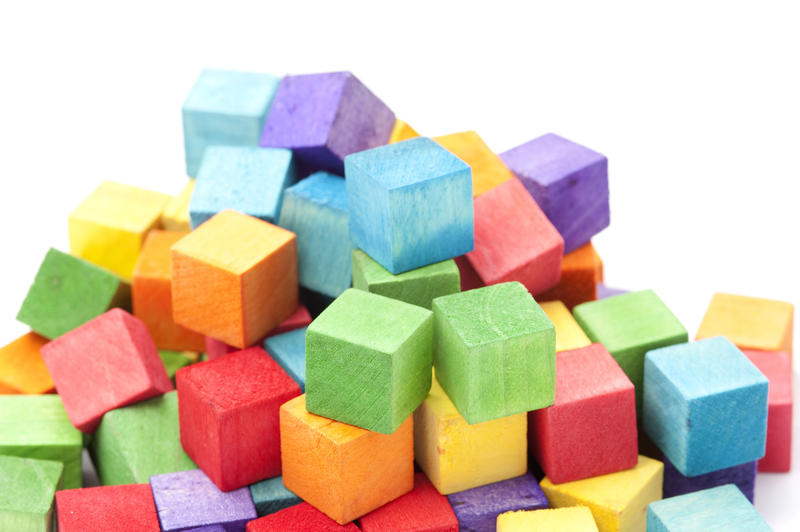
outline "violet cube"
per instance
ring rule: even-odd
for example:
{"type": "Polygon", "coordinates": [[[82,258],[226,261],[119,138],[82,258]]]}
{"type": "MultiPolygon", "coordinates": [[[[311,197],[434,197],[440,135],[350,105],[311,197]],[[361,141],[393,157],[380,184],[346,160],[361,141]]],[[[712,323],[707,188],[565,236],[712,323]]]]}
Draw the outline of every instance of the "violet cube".
{"type": "Polygon", "coordinates": [[[589,242],[591,238],[610,224],[607,158],[601,154],[552,133],[548,133],[505,152],[499,156],[522,183],[564,239],[564,252],[567,253],[589,242]]]}
{"type": "Polygon", "coordinates": [[[260,143],[261,147],[276,147],[292,149],[296,157],[301,178],[321,169],[343,176],[343,160],[346,155],[386,144],[389,138],[395,122],[395,114],[361,82],[350,71],[316,74],[287,76],[281,81],[264,125],[260,143]]]}
{"type": "Polygon", "coordinates": [[[667,458],[663,457],[664,470],[663,491],[663,498],[667,498],[694,492],[727,484],[735,484],[749,501],[753,503],[758,461],[754,461],[696,476],[684,476],[667,458]]]}

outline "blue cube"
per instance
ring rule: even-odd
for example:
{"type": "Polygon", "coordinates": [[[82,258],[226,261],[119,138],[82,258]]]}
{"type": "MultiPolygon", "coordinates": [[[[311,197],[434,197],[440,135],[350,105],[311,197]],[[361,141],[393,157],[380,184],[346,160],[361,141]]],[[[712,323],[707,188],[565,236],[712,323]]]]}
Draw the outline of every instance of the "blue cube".
{"type": "Polygon", "coordinates": [[[277,512],[285,508],[299,504],[304,501],[285,487],[282,481],[282,476],[278,476],[249,485],[249,488],[258,517],[262,517],[277,512]]]}
{"type": "Polygon", "coordinates": [[[647,508],[646,525],[647,532],[692,532],[725,531],[768,532],[772,530],[752,505],[735,485],[728,484],[721,486],[649,503],[647,508]]]}
{"type": "Polygon", "coordinates": [[[737,347],[723,337],[715,337],[691,343],[679,344],[651,351],[646,354],[644,377],[643,422],[645,431],[682,475],[695,476],[757,460],[765,455],[768,381],[737,347]]]}
{"type": "Polygon", "coordinates": [[[350,239],[345,181],[340,177],[324,172],[318,172],[286,189],[278,225],[295,233],[297,239],[299,284],[307,289],[334,298],[351,286],[352,270],[350,256],[354,246],[350,239]]]}
{"type": "Polygon", "coordinates": [[[210,145],[236,145],[257,146],[266,117],[281,78],[268,74],[208,69],[201,73],[184,103],[182,110],[187,175],[196,177],[205,148],[210,145]]]}
{"type": "Polygon", "coordinates": [[[307,327],[303,327],[284,333],[268,337],[264,340],[263,348],[300,387],[302,392],[305,393],[305,372],[306,368],[305,359],[305,339],[307,327]]]}
{"type": "Polygon", "coordinates": [[[431,139],[421,137],[348,155],[345,159],[345,169],[351,238],[356,245],[394,275],[462,255],[473,249],[473,215],[471,170],[469,166],[431,139]]]}
{"type": "Polygon", "coordinates": [[[276,224],[281,208],[284,190],[296,180],[296,173],[292,152],[288,149],[226,146],[211,146],[206,149],[189,205],[190,223],[193,229],[224,209],[231,209],[276,224]]]}

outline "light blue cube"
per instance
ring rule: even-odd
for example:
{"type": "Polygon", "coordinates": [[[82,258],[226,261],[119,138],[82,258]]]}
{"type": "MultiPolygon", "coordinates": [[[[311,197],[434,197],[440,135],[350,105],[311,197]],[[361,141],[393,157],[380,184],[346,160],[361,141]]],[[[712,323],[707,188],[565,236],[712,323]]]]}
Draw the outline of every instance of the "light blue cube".
{"type": "Polygon", "coordinates": [[[645,359],[643,414],[644,430],[678,470],[685,476],[695,476],[757,460],[765,455],[768,381],[737,347],[723,337],[715,337],[694,342],[665,347],[648,352],[645,359]]]}
{"type": "Polygon", "coordinates": [[[354,246],[350,239],[345,181],[340,177],[324,172],[318,172],[286,189],[278,225],[295,233],[297,241],[299,284],[308,289],[333,298],[337,297],[350,286],[352,278],[352,269],[350,256],[354,246]]]}
{"type": "Polygon", "coordinates": [[[250,485],[249,488],[258,517],[262,517],[277,512],[285,508],[299,504],[304,501],[285,487],[282,481],[282,476],[278,476],[255,483],[250,485]]]}
{"type": "Polygon", "coordinates": [[[307,326],[284,333],[265,338],[263,345],[264,349],[280,366],[300,387],[301,391],[305,392],[305,375],[306,371],[305,354],[305,338],[307,326]]]}
{"type": "Polygon", "coordinates": [[[292,153],[289,149],[227,146],[209,146],[204,155],[190,202],[189,209],[191,228],[195,228],[222,210],[231,209],[275,224],[280,212],[285,189],[296,181],[296,171],[292,153]]]}
{"type": "Polygon", "coordinates": [[[396,274],[463,255],[473,249],[474,238],[471,168],[433,140],[421,137],[348,155],[345,159],[345,169],[351,238],[356,245],[390,272],[396,274]]]}
{"type": "Polygon", "coordinates": [[[768,532],[772,530],[753,506],[734,484],[721,486],[649,503],[647,508],[646,525],[647,532],[710,532],[714,531],[727,532],[768,532]]]}
{"type": "Polygon", "coordinates": [[[207,69],[200,74],[184,103],[182,111],[187,174],[191,177],[196,177],[205,148],[210,145],[235,145],[258,146],[265,119],[280,81],[279,77],[268,74],[207,69]]]}

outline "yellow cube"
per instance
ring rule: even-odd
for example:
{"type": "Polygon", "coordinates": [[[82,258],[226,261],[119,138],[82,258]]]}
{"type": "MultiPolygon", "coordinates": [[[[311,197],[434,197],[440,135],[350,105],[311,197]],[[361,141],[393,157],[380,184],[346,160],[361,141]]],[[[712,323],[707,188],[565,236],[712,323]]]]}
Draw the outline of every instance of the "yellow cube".
{"type": "Polygon", "coordinates": [[[190,179],[186,186],[178,195],[171,198],[166,205],[161,215],[161,223],[164,229],[171,231],[181,231],[188,232],[191,230],[189,214],[189,205],[196,180],[190,179]]]}
{"type": "Polygon", "coordinates": [[[591,341],[580,326],[564,303],[560,301],[551,301],[539,303],[542,309],[555,326],[556,336],[556,352],[575,349],[591,345],[591,341]]]}
{"type": "Polygon", "coordinates": [[[150,230],[160,227],[160,216],[166,204],[170,199],[168,195],[114,182],[106,181],[87,197],[69,216],[68,227],[71,253],[112,271],[127,281],[131,280],[132,273],[145,237],[150,230]]]}
{"type": "Polygon", "coordinates": [[[434,140],[466,163],[472,168],[473,190],[473,196],[476,197],[513,177],[512,173],[498,156],[492,151],[475,131],[468,131],[443,136],[435,137],[434,140]]]}
{"type": "Polygon", "coordinates": [[[414,443],[416,460],[433,484],[441,494],[448,494],[523,475],[527,469],[527,414],[523,413],[471,425],[463,418],[434,377],[429,395],[414,413],[414,443]]]}
{"type": "Polygon", "coordinates": [[[419,137],[419,133],[408,124],[402,120],[396,119],[395,123],[388,142],[390,144],[419,137]]]}
{"type": "Polygon", "coordinates": [[[534,530],[540,532],[599,532],[589,507],[576,506],[566,508],[525,511],[513,511],[500,514],[497,519],[497,532],[525,532],[534,530]]]}
{"type": "Polygon", "coordinates": [[[541,483],[541,487],[553,508],[569,507],[582,505],[589,507],[600,532],[646,532],[646,509],[648,504],[662,498],[663,468],[662,462],[640,455],[637,465],[631,469],[581,480],[554,485],[546,476],[541,483]]]}

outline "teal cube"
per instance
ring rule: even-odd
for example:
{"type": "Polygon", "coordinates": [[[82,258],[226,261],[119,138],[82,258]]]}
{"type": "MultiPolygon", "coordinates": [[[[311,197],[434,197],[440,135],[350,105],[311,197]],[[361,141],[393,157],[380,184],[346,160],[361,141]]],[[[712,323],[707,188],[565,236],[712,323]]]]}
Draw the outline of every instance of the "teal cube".
{"type": "Polygon", "coordinates": [[[285,487],[282,481],[282,476],[278,476],[253,484],[249,486],[250,493],[258,516],[261,517],[277,512],[285,508],[299,504],[304,501],[285,487]]]}
{"type": "Polygon", "coordinates": [[[51,532],[53,523],[53,505],[55,493],[60,486],[64,468],[62,462],[7,456],[0,456],[0,530],[19,532],[51,532]]]}
{"type": "Polygon", "coordinates": [[[646,525],[647,532],[700,532],[721,531],[768,532],[772,530],[752,505],[734,484],[726,485],[652,502],[647,506],[646,525]]]}
{"type": "Polygon", "coordinates": [[[307,327],[302,327],[288,332],[268,337],[264,340],[263,345],[264,349],[281,367],[300,387],[301,391],[305,392],[306,367],[305,356],[305,340],[307,327]]]}
{"type": "Polygon", "coordinates": [[[473,424],[547,407],[553,404],[555,391],[555,328],[551,321],[522,284],[511,282],[498,284],[437,298],[433,302],[435,340],[434,349],[434,363],[437,379],[466,421],[473,424]]]}

